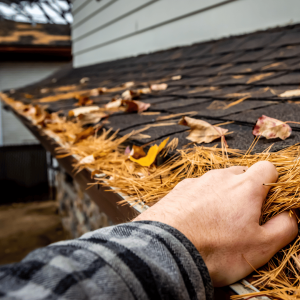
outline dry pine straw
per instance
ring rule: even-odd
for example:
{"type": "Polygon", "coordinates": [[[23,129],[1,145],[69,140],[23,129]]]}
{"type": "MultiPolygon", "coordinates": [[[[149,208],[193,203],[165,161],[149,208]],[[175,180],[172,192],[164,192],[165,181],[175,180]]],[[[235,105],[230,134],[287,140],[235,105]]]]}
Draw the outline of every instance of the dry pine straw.
{"type": "MultiPolygon", "coordinates": [[[[70,145],[68,153],[85,157],[94,154],[95,161],[87,164],[78,164],[74,167],[80,170],[86,167],[105,173],[105,177],[97,179],[97,183],[107,187],[113,187],[114,191],[126,196],[123,204],[128,202],[133,205],[138,202],[153,205],[168,193],[181,181],[186,178],[195,178],[201,176],[210,170],[240,165],[249,167],[259,161],[266,160],[272,162],[276,167],[279,173],[279,178],[277,184],[271,184],[271,188],[267,198],[263,205],[261,223],[264,223],[274,216],[284,211],[289,211],[293,214],[293,209],[300,208],[300,146],[296,145],[277,152],[270,152],[271,146],[261,153],[250,154],[257,138],[246,154],[242,154],[239,150],[230,149],[226,150],[214,147],[197,146],[187,149],[177,150],[177,154],[159,166],[142,167],[128,160],[124,153],[124,149],[122,145],[129,135],[120,139],[115,134],[109,137],[110,133],[105,131],[102,135],[84,140],[75,145],[70,145]]],[[[300,237],[298,239],[276,254],[269,263],[255,273],[256,281],[252,283],[262,292],[247,295],[247,297],[265,295],[272,299],[300,299],[300,261],[297,257],[300,253],[300,237]]],[[[233,296],[233,299],[242,299],[244,296],[233,296]]],[[[176,145],[176,141],[170,147],[174,149],[176,145]]]]}
{"type": "MultiPolygon", "coordinates": [[[[277,152],[270,152],[271,146],[262,153],[250,154],[257,140],[256,138],[246,154],[242,154],[239,150],[199,146],[187,149],[177,150],[177,154],[159,166],[142,167],[128,159],[124,152],[124,143],[131,135],[135,135],[148,128],[136,131],[121,138],[117,138],[117,133],[103,130],[102,134],[92,135],[75,143],[76,138],[83,130],[79,123],[67,122],[56,122],[46,125],[42,132],[47,135],[53,137],[62,146],[58,150],[63,156],[74,155],[79,160],[93,154],[94,162],[82,164],[78,163],[73,167],[79,171],[86,167],[95,170],[93,174],[104,173],[104,177],[99,178],[95,184],[100,184],[107,187],[113,187],[114,191],[127,196],[123,203],[129,203],[133,205],[138,202],[153,205],[168,193],[181,181],[187,178],[195,178],[201,176],[210,170],[239,165],[249,167],[258,161],[267,160],[273,163],[279,172],[278,182],[272,186],[262,209],[261,223],[264,223],[274,216],[282,212],[300,208],[300,145],[295,145],[277,152]]],[[[256,281],[251,283],[261,291],[241,296],[232,296],[233,299],[251,298],[261,295],[265,295],[272,299],[300,299],[300,262],[299,258],[300,250],[300,236],[295,241],[280,251],[270,260],[268,264],[256,271],[256,281]]],[[[172,140],[163,154],[167,154],[168,150],[175,150],[178,141],[172,140]]],[[[13,99],[2,99],[12,107],[16,106],[13,99]]]]}

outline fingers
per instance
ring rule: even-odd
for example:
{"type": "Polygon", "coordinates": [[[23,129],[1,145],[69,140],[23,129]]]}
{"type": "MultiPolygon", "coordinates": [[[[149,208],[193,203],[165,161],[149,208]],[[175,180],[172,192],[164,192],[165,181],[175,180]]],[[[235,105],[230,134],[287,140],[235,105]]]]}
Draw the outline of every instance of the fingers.
{"type": "Polygon", "coordinates": [[[296,237],[298,233],[298,226],[295,214],[290,216],[289,212],[284,212],[274,217],[261,227],[263,228],[265,234],[263,238],[271,247],[269,248],[269,252],[270,257],[272,256],[282,248],[292,241],[296,237]]]}
{"type": "Polygon", "coordinates": [[[243,166],[232,166],[234,167],[230,167],[226,169],[228,171],[235,175],[239,175],[245,173],[248,168],[249,167],[243,166]]]}
{"type": "Polygon", "coordinates": [[[265,198],[271,187],[272,186],[265,186],[262,184],[269,183],[273,183],[277,181],[278,177],[278,173],[275,167],[271,162],[265,161],[262,161],[258,162],[253,165],[246,171],[244,176],[248,177],[249,181],[253,184],[254,188],[255,188],[262,192],[262,200],[265,199],[265,198]]]}

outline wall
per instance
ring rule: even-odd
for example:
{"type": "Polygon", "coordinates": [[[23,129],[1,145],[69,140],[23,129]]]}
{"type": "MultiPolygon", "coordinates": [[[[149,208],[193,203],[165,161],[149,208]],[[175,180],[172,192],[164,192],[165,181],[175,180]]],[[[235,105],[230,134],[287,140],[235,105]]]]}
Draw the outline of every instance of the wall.
{"type": "Polygon", "coordinates": [[[231,0],[227,1],[221,0],[146,0],[74,0],[73,11],[74,22],[72,26],[72,31],[74,66],[78,67],[129,56],[156,51],[182,45],[188,45],[193,43],[215,39],[232,35],[252,32],[258,30],[300,22],[300,0],[231,0]]]}
{"type": "MultiPolygon", "coordinates": [[[[35,82],[45,78],[65,64],[61,62],[0,62],[0,90],[12,89],[24,86],[35,82]]],[[[39,142],[35,138],[23,124],[10,112],[3,109],[2,102],[0,105],[0,146],[5,145],[35,144],[39,142]]]]}

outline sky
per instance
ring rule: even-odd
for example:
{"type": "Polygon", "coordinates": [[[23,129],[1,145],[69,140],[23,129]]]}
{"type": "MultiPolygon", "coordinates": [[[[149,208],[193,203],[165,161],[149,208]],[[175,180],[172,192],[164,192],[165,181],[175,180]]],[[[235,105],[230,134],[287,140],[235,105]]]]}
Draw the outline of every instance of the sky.
{"type": "MultiPolygon", "coordinates": [[[[32,7],[28,2],[24,1],[24,10],[30,14],[37,23],[47,23],[47,19],[42,11],[38,5],[33,3],[32,7]]],[[[12,19],[15,14],[17,6],[15,3],[10,6],[0,2],[0,14],[6,18],[12,19]]],[[[66,24],[66,22],[63,18],[47,5],[44,3],[42,3],[42,6],[49,16],[53,19],[56,24],[66,24]]],[[[68,2],[61,0],[49,0],[54,7],[59,11],[59,8],[66,9],[68,8],[68,2]]],[[[30,20],[24,16],[19,15],[13,20],[20,22],[30,22],[30,20]]],[[[69,12],[66,17],[70,24],[74,20],[69,12]]]]}

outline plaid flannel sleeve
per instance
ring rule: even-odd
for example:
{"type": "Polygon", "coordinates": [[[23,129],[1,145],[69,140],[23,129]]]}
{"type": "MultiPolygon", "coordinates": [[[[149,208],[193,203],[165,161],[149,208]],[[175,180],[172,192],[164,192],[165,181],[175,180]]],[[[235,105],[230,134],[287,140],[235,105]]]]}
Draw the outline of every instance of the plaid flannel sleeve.
{"type": "Polygon", "coordinates": [[[200,255],[194,246],[185,236],[175,229],[169,226],[158,222],[140,221],[113,226],[97,230],[86,234],[78,239],[56,243],[44,248],[33,251],[19,263],[0,267],[0,299],[31,299],[123,299],[194,299],[209,300],[213,299],[213,289],[208,271],[200,255]]]}

